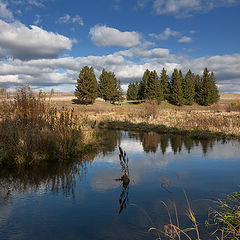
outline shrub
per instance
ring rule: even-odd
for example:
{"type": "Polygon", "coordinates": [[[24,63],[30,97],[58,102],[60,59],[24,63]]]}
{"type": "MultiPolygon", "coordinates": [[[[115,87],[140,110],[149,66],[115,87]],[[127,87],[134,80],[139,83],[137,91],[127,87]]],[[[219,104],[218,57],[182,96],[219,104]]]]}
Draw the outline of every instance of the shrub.
{"type": "Polygon", "coordinates": [[[87,144],[93,144],[94,140],[94,131],[86,125],[87,118],[83,116],[79,117],[74,114],[74,110],[68,111],[64,109],[60,111],[55,108],[48,105],[45,100],[44,96],[40,91],[38,95],[33,94],[29,86],[25,86],[19,89],[13,101],[2,101],[0,104],[0,164],[11,165],[31,165],[39,163],[43,161],[49,161],[59,159],[66,159],[82,151],[87,144]]]}

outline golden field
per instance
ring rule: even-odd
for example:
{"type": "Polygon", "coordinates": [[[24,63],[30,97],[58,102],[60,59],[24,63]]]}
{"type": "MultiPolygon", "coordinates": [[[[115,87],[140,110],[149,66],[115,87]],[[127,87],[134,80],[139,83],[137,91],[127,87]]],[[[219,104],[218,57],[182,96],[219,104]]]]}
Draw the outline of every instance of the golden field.
{"type": "Polygon", "coordinates": [[[216,104],[209,106],[200,106],[196,104],[189,106],[177,107],[163,101],[160,105],[153,103],[137,103],[125,101],[119,105],[113,105],[98,98],[93,105],[82,105],[75,103],[76,99],[73,94],[62,93],[58,93],[49,98],[46,94],[46,99],[53,105],[59,108],[71,109],[74,108],[75,114],[86,115],[92,121],[97,121],[97,123],[106,123],[101,126],[130,130],[134,129],[150,131],[152,130],[160,132],[164,130],[164,132],[176,132],[203,131],[203,134],[210,132],[219,134],[222,136],[228,136],[240,138],[240,94],[220,94],[220,101],[216,104]]]}

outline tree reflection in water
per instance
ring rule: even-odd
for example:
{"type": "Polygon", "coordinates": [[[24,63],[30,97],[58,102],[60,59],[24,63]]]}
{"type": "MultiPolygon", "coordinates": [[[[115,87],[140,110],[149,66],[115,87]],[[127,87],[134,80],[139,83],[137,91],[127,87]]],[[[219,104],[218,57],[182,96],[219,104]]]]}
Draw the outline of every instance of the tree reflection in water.
{"type": "MultiPolygon", "coordinates": [[[[114,152],[121,143],[123,135],[122,131],[103,130],[102,134],[105,141],[101,148],[94,152],[90,152],[79,160],[75,160],[41,165],[27,169],[0,169],[0,204],[3,204],[11,199],[12,193],[17,192],[23,193],[28,191],[43,192],[50,191],[56,194],[60,192],[64,194],[66,197],[70,196],[74,198],[75,192],[76,180],[81,179],[86,176],[87,170],[88,167],[95,158],[96,154],[100,153],[104,156],[110,152],[114,152]]],[[[215,139],[207,140],[194,140],[185,136],[175,135],[158,134],[153,132],[145,133],[128,132],[127,134],[129,139],[135,139],[141,142],[144,151],[148,153],[151,152],[155,153],[159,149],[163,155],[171,148],[172,152],[175,154],[182,151],[183,147],[190,153],[195,146],[201,145],[203,153],[205,154],[214,146],[215,139]]],[[[119,149],[120,151],[119,159],[122,167],[122,177],[118,180],[122,182],[122,192],[119,199],[120,207],[119,214],[127,206],[129,190],[129,179],[128,160],[125,153],[119,149]]],[[[166,189],[166,184],[163,185],[166,189]]]]}

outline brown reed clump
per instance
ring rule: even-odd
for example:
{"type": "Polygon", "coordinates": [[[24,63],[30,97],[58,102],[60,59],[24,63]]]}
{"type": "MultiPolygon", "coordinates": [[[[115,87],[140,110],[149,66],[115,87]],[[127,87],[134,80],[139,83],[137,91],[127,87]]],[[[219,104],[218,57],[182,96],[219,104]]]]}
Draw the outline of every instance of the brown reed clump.
{"type": "Polygon", "coordinates": [[[33,94],[29,86],[25,86],[19,89],[13,101],[0,101],[0,164],[7,165],[32,165],[37,164],[43,161],[48,161],[68,158],[80,152],[89,145],[94,144],[95,139],[94,130],[87,126],[87,117],[83,115],[79,117],[74,114],[74,110],[69,111],[64,109],[60,110],[60,111],[53,107],[49,106],[45,100],[44,96],[40,91],[37,96],[33,94]]]}

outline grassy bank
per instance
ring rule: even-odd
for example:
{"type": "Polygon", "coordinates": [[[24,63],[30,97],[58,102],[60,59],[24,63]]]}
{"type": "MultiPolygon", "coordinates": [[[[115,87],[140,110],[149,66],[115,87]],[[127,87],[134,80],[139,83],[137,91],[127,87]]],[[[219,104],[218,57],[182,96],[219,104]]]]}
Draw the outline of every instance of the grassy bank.
{"type": "Polygon", "coordinates": [[[88,119],[86,115],[82,114],[75,115],[74,110],[69,111],[62,108],[61,110],[49,105],[45,99],[43,94],[39,93],[38,96],[32,93],[30,87],[26,86],[19,90],[14,99],[9,101],[5,100],[1,100],[0,107],[0,165],[17,166],[35,165],[43,162],[50,161],[63,160],[69,158],[85,151],[95,146],[96,144],[96,133],[91,127],[87,125],[88,119]]]}
{"type": "Polygon", "coordinates": [[[215,137],[240,138],[240,115],[239,111],[236,111],[236,105],[231,105],[235,108],[233,111],[228,110],[231,106],[228,106],[227,110],[220,110],[219,106],[208,108],[197,108],[193,106],[192,108],[167,108],[149,103],[145,103],[137,107],[129,107],[117,106],[112,109],[113,110],[97,112],[98,111],[85,110],[91,119],[99,122],[101,128],[106,128],[126,130],[147,131],[154,131],[160,133],[181,134],[188,135],[194,138],[208,138],[215,137]]]}

